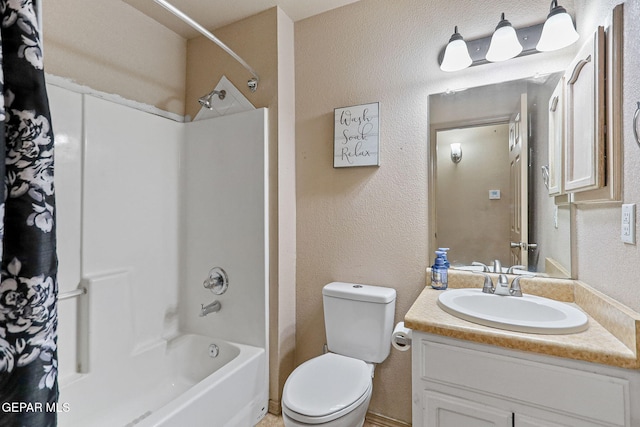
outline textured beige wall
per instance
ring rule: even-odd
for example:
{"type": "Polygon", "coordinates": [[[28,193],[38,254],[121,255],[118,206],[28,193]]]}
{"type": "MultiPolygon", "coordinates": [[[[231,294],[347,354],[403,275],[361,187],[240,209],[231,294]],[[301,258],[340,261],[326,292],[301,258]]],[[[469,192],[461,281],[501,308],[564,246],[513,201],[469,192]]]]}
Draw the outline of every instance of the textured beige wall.
{"type": "MultiPolygon", "coordinates": [[[[266,11],[213,31],[214,35],[244,59],[260,76],[259,90],[252,93],[247,86],[247,82],[252,76],[243,66],[214,43],[202,35],[188,41],[186,68],[187,72],[186,101],[186,114],[194,118],[200,108],[197,99],[212,90],[224,74],[255,107],[277,107],[278,83],[277,76],[278,66],[277,25],[277,9],[273,8],[266,11]]],[[[270,111],[271,118],[269,123],[277,124],[277,112],[270,111]]]]}
{"type": "Polygon", "coordinates": [[[184,115],[186,40],[120,0],[90,1],[80,0],[43,1],[43,20],[45,72],[64,77],[99,91],[119,95],[130,100],[142,102],[179,115],[184,115]]]}
{"type": "MultiPolygon", "coordinates": [[[[500,64],[489,64],[450,74],[440,72],[436,61],[438,53],[450,36],[455,24],[467,39],[489,35],[502,11],[516,27],[542,22],[549,8],[549,1],[489,1],[451,0],[444,2],[362,0],[357,3],[296,23],[296,104],[298,243],[296,364],[320,354],[324,340],[321,288],[332,279],[392,286],[398,291],[396,320],[400,320],[424,285],[424,268],[432,261],[431,248],[427,248],[428,224],[427,211],[428,95],[450,89],[469,87],[526,77],[533,74],[564,70],[580,45],[552,54],[538,54],[500,64]],[[381,127],[381,167],[332,169],[333,108],[380,101],[381,127]]],[[[590,284],[635,309],[640,310],[638,247],[620,243],[620,206],[596,206],[579,208],[577,227],[578,276],[590,284]]],[[[640,67],[640,55],[637,34],[639,24],[630,17],[640,15],[639,0],[628,0],[626,13],[624,122],[625,130],[625,203],[640,201],[640,159],[640,151],[631,134],[631,121],[640,93],[636,70],[640,67]]],[[[389,359],[377,368],[370,410],[407,422],[411,421],[410,356],[393,351],[389,359]]],[[[575,0],[578,22],[591,27],[604,18],[617,1],[575,0]]],[[[574,12],[574,1],[562,1],[563,6],[574,12]]],[[[583,31],[582,41],[590,32],[583,31]]]]}
{"type": "Polygon", "coordinates": [[[436,190],[437,246],[450,248],[448,259],[454,265],[469,265],[473,260],[489,264],[492,259],[499,259],[504,266],[511,265],[511,253],[509,249],[510,236],[511,200],[509,181],[510,172],[509,163],[509,124],[502,124],[442,131],[437,134],[437,179],[436,190]],[[452,163],[450,155],[450,147],[452,143],[461,143],[463,156],[459,163],[452,163]],[[502,196],[497,200],[489,200],[489,190],[500,190],[502,196]]]}

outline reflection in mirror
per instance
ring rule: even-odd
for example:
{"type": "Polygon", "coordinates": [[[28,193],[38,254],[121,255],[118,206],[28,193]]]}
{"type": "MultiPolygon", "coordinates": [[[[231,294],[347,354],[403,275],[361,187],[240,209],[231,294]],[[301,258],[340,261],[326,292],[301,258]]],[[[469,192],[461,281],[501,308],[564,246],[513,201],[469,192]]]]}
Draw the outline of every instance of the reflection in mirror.
{"type": "Polygon", "coordinates": [[[494,260],[499,260],[503,267],[522,265],[515,272],[565,278],[571,277],[571,223],[572,207],[560,198],[551,196],[544,178],[549,162],[548,138],[549,100],[561,77],[560,73],[452,92],[431,95],[429,101],[431,137],[430,188],[431,247],[449,247],[448,257],[452,267],[478,269],[472,262],[479,262],[491,266],[494,260]]]}

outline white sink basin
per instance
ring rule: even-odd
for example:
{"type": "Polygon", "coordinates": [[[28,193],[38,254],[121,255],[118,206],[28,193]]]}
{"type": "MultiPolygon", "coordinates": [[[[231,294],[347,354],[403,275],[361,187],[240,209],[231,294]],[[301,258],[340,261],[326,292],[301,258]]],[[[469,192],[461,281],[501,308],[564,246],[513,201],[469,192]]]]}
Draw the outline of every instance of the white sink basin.
{"type": "Polygon", "coordinates": [[[532,295],[525,295],[521,297],[505,296],[483,293],[481,289],[465,289],[449,289],[439,295],[438,302],[439,307],[450,314],[465,320],[487,326],[519,332],[545,334],[567,334],[584,331],[588,328],[588,318],[582,311],[568,304],[545,298],[532,295]]]}

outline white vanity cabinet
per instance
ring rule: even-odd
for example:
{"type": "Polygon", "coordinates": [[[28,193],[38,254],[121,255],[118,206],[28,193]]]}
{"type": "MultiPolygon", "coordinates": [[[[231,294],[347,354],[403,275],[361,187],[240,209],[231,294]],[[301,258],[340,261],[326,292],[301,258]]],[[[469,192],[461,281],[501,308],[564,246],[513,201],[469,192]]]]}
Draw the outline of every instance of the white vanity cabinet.
{"type": "Polygon", "coordinates": [[[508,427],[639,426],[640,384],[640,372],[505,349],[414,331],[412,349],[412,375],[413,427],[508,427]]]}

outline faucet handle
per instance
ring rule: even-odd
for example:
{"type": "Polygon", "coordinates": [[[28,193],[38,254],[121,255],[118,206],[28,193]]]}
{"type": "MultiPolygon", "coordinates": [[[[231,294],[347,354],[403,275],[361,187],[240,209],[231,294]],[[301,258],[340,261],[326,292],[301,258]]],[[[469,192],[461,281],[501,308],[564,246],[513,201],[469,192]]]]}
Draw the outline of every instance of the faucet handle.
{"type": "Polygon", "coordinates": [[[519,297],[523,296],[520,285],[520,279],[524,277],[525,278],[529,278],[536,277],[533,275],[519,275],[512,281],[509,292],[511,296],[519,297]]]}
{"type": "Polygon", "coordinates": [[[209,272],[207,279],[203,282],[203,286],[208,289],[212,292],[217,295],[221,295],[227,290],[229,283],[228,275],[223,268],[217,267],[213,267],[209,272]]]}
{"type": "Polygon", "coordinates": [[[519,269],[524,270],[526,267],[523,265],[512,265],[514,266],[510,266],[507,271],[508,274],[513,274],[514,272],[514,270],[519,269]]]}
{"type": "Polygon", "coordinates": [[[490,271],[489,267],[485,264],[480,262],[474,261],[470,264],[473,266],[480,266],[484,269],[481,271],[485,272],[489,272],[490,271]]]}
{"type": "Polygon", "coordinates": [[[481,272],[475,272],[476,274],[480,274],[484,276],[484,281],[482,291],[484,293],[494,293],[495,289],[491,278],[487,273],[481,272]]]}

